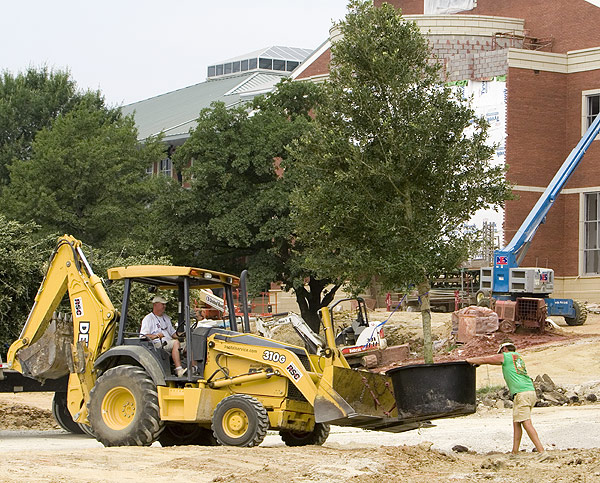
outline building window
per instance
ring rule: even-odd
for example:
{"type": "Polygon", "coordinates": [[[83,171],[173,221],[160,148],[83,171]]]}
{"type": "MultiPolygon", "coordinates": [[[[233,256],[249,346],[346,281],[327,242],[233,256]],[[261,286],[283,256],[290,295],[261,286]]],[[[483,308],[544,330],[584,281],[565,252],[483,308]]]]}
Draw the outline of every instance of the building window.
{"type": "Polygon", "coordinates": [[[242,60],[241,63],[241,71],[247,71],[248,69],[248,60],[242,60]]]}
{"type": "Polygon", "coordinates": [[[256,69],[257,67],[257,59],[255,58],[253,58],[248,60],[249,64],[248,63],[249,70],[256,69]]]}
{"type": "Polygon", "coordinates": [[[272,59],[262,58],[260,58],[259,61],[259,68],[261,69],[265,69],[272,70],[272,59]]]}
{"type": "Polygon", "coordinates": [[[595,95],[591,95],[587,96],[587,128],[591,125],[596,117],[600,112],[600,93],[595,95]]]}
{"type": "Polygon", "coordinates": [[[209,66],[208,69],[208,77],[212,77],[216,75],[216,66],[209,66]]]}
{"type": "Polygon", "coordinates": [[[172,177],[172,161],[170,157],[166,157],[160,161],[159,172],[161,174],[170,177],[172,177]]]}
{"type": "Polygon", "coordinates": [[[299,65],[299,62],[295,61],[287,61],[287,65],[286,70],[291,72],[292,71],[299,65]]]}
{"type": "Polygon", "coordinates": [[[280,60],[274,59],[273,62],[273,70],[280,71],[285,71],[285,60],[280,60]]]}
{"type": "Polygon", "coordinates": [[[154,172],[154,163],[151,164],[151,165],[146,168],[146,173],[148,176],[152,176],[154,172]]]}
{"type": "Polygon", "coordinates": [[[600,113],[600,89],[593,90],[582,91],[582,112],[581,135],[583,136],[594,120],[600,113]]]}
{"type": "Polygon", "coordinates": [[[584,270],[585,274],[600,274],[600,246],[599,242],[600,224],[599,208],[600,204],[600,193],[586,193],[584,204],[585,215],[584,226],[584,270]]]}

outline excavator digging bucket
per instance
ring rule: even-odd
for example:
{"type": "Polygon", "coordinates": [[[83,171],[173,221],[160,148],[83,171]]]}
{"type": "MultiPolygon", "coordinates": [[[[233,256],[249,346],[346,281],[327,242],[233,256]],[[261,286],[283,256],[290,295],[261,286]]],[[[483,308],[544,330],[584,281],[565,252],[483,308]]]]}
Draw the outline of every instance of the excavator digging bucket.
{"type": "Polygon", "coordinates": [[[417,366],[424,369],[403,371],[389,375],[378,374],[360,370],[334,367],[331,388],[338,406],[344,409],[345,415],[341,417],[341,413],[334,414],[330,404],[317,396],[314,407],[316,421],[343,426],[360,427],[366,429],[400,432],[430,425],[430,419],[459,416],[475,412],[475,369],[465,363],[458,363],[463,365],[457,374],[451,374],[459,378],[442,382],[452,371],[442,370],[439,375],[430,367],[438,364],[417,366]]]}
{"type": "Polygon", "coordinates": [[[54,315],[46,330],[40,339],[34,343],[20,350],[17,355],[25,375],[39,380],[52,379],[57,379],[69,373],[69,362],[71,359],[71,343],[73,339],[72,325],[67,314],[54,315]]]}

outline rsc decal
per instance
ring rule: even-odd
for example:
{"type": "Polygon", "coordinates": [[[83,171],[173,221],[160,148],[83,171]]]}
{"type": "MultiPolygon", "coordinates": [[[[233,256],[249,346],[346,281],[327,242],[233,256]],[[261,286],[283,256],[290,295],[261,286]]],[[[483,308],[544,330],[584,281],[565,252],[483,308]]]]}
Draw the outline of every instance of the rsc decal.
{"type": "Polygon", "coordinates": [[[296,381],[300,380],[303,376],[302,372],[297,368],[293,362],[291,362],[286,368],[286,370],[290,375],[294,381],[296,381]]]}

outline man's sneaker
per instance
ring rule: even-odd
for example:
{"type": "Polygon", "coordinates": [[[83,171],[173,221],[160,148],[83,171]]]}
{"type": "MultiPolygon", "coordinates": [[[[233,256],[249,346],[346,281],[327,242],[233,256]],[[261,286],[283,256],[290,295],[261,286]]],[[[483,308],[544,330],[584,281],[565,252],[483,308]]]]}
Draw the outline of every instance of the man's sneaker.
{"type": "Polygon", "coordinates": [[[538,462],[542,462],[547,461],[550,457],[550,455],[546,452],[548,451],[543,451],[545,452],[540,453],[535,457],[535,461],[538,462]]]}
{"type": "Polygon", "coordinates": [[[179,367],[175,369],[175,374],[176,372],[177,377],[181,377],[186,373],[187,369],[188,368],[183,368],[179,367]]]}

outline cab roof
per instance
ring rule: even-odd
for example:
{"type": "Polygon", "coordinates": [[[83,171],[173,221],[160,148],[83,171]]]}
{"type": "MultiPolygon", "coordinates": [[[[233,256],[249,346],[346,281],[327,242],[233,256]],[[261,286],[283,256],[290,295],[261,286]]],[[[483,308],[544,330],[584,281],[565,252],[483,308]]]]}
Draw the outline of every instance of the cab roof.
{"type": "Polygon", "coordinates": [[[108,278],[111,280],[118,280],[131,279],[135,281],[164,288],[176,288],[186,277],[190,279],[190,288],[212,288],[226,285],[234,287],[239,287],[239,278],[229,274],[200,268],[178,266],[156,265],[137,265],[125,267],[116,267],[108,269],[108,278]]]}

